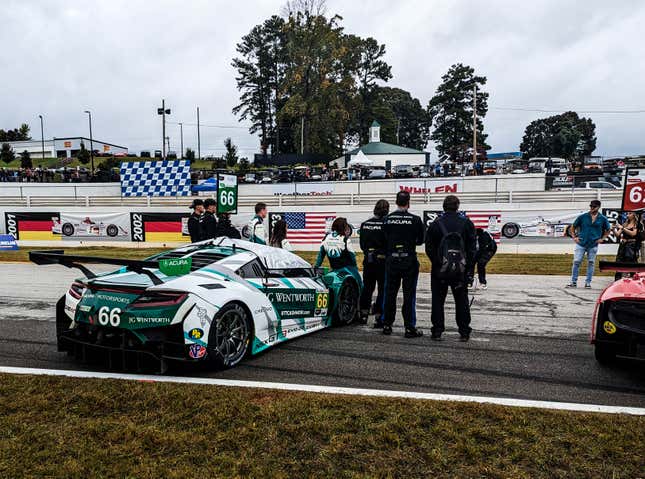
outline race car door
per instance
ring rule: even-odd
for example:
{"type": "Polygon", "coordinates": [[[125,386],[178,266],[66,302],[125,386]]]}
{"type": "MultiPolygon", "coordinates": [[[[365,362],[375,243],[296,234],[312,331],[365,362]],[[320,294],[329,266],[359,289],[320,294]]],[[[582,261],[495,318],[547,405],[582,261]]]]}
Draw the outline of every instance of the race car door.
{"type": "Polygon", "coordinates": [[[300,278],[272,277],[266,279],[263,285],[263,290],[274,307],[279,317],[278,333],[285,337],[296,336],[310,329],[323,326],[323,322],[327,315],[327,310],[329,299],[329,292],[325,290],[312,278],[300,278]]]}

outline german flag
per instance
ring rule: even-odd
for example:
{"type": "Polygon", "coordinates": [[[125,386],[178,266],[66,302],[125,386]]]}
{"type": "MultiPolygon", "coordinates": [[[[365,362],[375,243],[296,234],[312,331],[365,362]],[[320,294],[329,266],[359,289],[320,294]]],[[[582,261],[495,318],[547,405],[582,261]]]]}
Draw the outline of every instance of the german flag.
{"type": "Polygon", "coordinates": [[[187,217],[187,214],[175,213],[149,213],[143,215],[143,219],[146,242],[158,242],[162,243],[169,242],[184,242],[189,241],[189,236],[182,235],[182,217],[187,217]]]}
{"type": "Polygon", "coordinates": [[[59,212],[21,212],[19,213],[9,213],[13,215],[17,225],[17,238],[21,240],[61,240],[61,235],[52,233],[53,223],[52,218],[59,217],[59,212]]]}

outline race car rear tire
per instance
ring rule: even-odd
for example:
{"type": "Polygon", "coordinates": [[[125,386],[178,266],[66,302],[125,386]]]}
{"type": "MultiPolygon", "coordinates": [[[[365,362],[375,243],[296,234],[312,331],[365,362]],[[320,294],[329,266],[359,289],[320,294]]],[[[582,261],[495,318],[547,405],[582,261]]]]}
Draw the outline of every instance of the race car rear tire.
{"type": "Polygon", "coordinates": [[[596,343],[594,349],[594,356],[598,363],[605,365],[609,365],[615,362],[616,358],[616,353],[614,349],[610,346],[605,345],[596,343]]]}
{"type": "Polygon", "coordinates": [[[107,235],[110,237],[116,237],[118,233],[118,227],[115,225],[111,224],[107,226],[106,231],[107,235]]]}
{"type": "Polygon", "coordinates": [[[520,229],[519,225],[515,223],[510,222],[503,225],[501,232],[504,237],[510,239],[514,238],[519,235],[520,229]]]}
{"type": "Polygon", "coordinates": [[[358,303],[359,299],[359,288],[355,281],[351,280],[346,280],[340,288],[338,295],[338,302],[333,317],[333,324],[341,326],[350,324],[356,317],[358,313],[359,307],[358,303]]]}
{"type": "Polygon", "coordinates": [[[213,319],[209,333],[207,350],[209,359],[218,369],[231,368],[238,364],[249,352],[253,335],[252,322],[248,312],[240,303],[229,303],[219,310],[213,319]]]}
{"type": "Polygon", "coordinates": [[[71,236],[74,234],[75,230],[74,226],[70,223],[64,223],[61,228],[61,231],[63,235],[67,236],[71,236]]]}

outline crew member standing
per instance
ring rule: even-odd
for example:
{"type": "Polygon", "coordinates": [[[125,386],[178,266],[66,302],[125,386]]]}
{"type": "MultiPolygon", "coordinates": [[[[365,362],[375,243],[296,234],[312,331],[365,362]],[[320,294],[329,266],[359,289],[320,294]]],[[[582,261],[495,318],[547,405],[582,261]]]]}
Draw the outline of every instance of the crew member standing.
{"type": "Polygon", "coordinates": [[[432,263],[431,270],[431,283],[432,305],[431,317],[432,325],[432,340],[441,340],[441,336],[445,329],[445,318],[444,307],[448,289],[451,289],[455,301],[456,319],[461,341],[468,341],[471,333],[470,323],[471,319],[468,299],[467,274],[474,260],[476,252],[476,239],[475,228],[470,219],[458,213],[460,201],[455,195],[448,195],[444,200],[443,205],[444,213],[428,227],[425,246],[426,252],[432,263]]]}
{"type": "Polygon", "coordinates": [[[241,239],[241,235],[237,228],[232,225],[230,217],[230,213],[218,213],[218,220],[216,230],[216,237],[227,237],[233,239],[241,239]]]}
{"type": "Polygon", "coordinates": [[[202,216],[204,212],[204,204],[203,200],[199,199],[194,199],[190,207],[193,211],[189,218],[187,223],[188,229],[191,239],[191,243],[199,242],[203,239],[202,216]]]}
{"type": "Polygon", "coordinates": [[[421,218],[409,212],[410,200],[410,194],[404,190],[397,193],[396,200],[397,209],[386,217],[383,228],[386,240],[385,287],[383,310],[383,334],[391,335],[397,307],[396,300],[399,289],[402,285],[403,293],[403,301],[402,312],[405,329],[405,338],[421,337],[423,332],[416,328],[416,290],[419,271],[419,264],[416,253],[416,246],[423,244],[423,226],[421,218]]]}
{"type": "Polygon", "coordinates": [[[215,216],[217,206],[217,202],[212,198],[209,198],[204,201],[204,206],[205,210],[203,215],[202,222],[203,239],[213,239],[216,237],[217,223],[215,216]]]}
{"type": "Polygon", "coordinates": [[[373,310],[376,319],[374,328],[382,328],[382,310],[384,290],[386,247],[385,236],[383,230],[384,219],[389,212],[389,202],[381,198],[374,207],[374,216],[361,224],[360,231],[360,247],[363,252],[363,282],[364,286],[360,301],[360,322],[366,325],[375,288],[377,288],[377,295],[373,310]]]}
{"type": "Polygon", "coordinates": [[[260,202],[255,205],[255,215],[248,224],[249,232],[249,242],[265,245],[268,243],[268,240],[264,223],[267,215],[267,204],[260,202]]]}

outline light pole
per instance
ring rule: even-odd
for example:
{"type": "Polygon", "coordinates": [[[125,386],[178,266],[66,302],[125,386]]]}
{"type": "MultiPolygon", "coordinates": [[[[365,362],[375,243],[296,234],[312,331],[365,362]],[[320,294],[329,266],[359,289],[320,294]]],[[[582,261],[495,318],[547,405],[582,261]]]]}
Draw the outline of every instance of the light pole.
{"type": "Polygon", "coordinates": [[[93,144],[92,125],[91,112],[88,110],[83,111],[88,114],[89,125],[90,139],[90,144],[91,166],[91,175],[89,176],[93,177],[94,173],[94,161],[93,144]]]}
{"type": "Polygon", "coordinates": [[[199,107],[197,107],[197,126],[198,146],[198,154],[197,156],[198,160],[201,160],[201,150],[200,131],[200,114],[199,107]]]}
{"type": "Polygon", "coordinates": [[[165,125],[166,123],[165,116],[171,114],[171,110],[165,108],[165,99],[162,99],[162,107],[157,109],[157,113],[162,116],[162,151],[163,149],[162,157],[165,161],[166,157],[166,141],[165,143],[166,133],[165,134],[166,129],[165,125]]]}
{"type": "Polygon", "coordinates": [[[180,149],[181,147],[180,159],[183,159],[184,157],[183,135],[183,123],[181,122],[179,122],[180,130],[180,149]]]}
{"type": "Polygon", "coordinates": [[[43,116],[39,114],[41,129],[41,146],[42,150],[41,163],[44,162],[45,155],[44,144],[44,133],[43,120],[43,116]]]}

